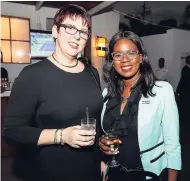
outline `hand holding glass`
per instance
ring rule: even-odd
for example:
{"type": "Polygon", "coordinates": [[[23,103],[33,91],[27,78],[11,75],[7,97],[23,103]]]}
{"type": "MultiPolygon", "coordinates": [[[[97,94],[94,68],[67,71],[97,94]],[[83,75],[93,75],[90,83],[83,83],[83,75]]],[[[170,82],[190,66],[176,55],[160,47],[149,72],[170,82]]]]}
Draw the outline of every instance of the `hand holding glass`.
{"type": "Polygon", "coordinates": [[[115,158],[115,155],[119,153],[118,151],[119,147],[119,144],[122,142],[120,141],[118,136],[112,133],[107,133],[101,137],[100,140],[100,144],[99,142],[100,147],[104,153],[108,155],[112,155],[112,160],[108,162],[109,167],[116,167],[120,165],[115,158]]]}

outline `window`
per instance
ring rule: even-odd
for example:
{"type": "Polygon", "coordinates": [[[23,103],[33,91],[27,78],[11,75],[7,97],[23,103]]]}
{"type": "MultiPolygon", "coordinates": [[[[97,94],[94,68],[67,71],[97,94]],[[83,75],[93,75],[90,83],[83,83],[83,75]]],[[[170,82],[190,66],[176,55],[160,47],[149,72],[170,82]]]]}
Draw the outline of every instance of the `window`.
{"type": "Polygon", "coordinates": [[[4,63],[30,63],[30,20],[26,18],[21,18],[5,16],[1,16],[1,62],[4,63]]]}

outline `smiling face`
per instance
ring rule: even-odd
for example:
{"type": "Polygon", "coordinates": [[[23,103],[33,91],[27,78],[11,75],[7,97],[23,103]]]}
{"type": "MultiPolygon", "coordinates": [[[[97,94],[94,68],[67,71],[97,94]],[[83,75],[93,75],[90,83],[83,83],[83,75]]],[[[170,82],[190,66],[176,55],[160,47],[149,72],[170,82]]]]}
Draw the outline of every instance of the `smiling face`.
{"type": "MultiPolygon", "coordinates": [[[[122,76],[126,78],[131,78],[135,76],[135,77],[140,75],[140,69],[139,71],[140,63],[142,60],[142,56],[141,54],[137,54],[135,57],[137,58],[133,58],[131,59],[125,54],[121,57],[123,58],[119,61],[120,60],[113,60],[113,64],[116,71],[122,76]]],[[[125,38],[121,38],[123,39],[118,40],[114,46],[113,52],[125,52],[129,50],[133,50],[134,52],[138,52],[138,50],[136,46],[132,41],[125,38]]]]}
{"type": "MultiPolygon", "coordinates": [[[[57,26],[54,25],[52,30],[53,34],[53,35],[56,39],[56,53],[59,54],[63,54],[72,57],[76,57],[84,48],[86,44],[87,40],[81,38],[78,30],[77,33],[73,35],[67,33],[64,27],[60,27],[59,31],[57,30],[57,26]]],[[[72,19],[68,17],[60,24],[63,24],[67,26],[76,28],[85,32],[88,32],[88,28],[87,25],[84,25],[82,19],[83,18],[77,17],[72,19]]]]}

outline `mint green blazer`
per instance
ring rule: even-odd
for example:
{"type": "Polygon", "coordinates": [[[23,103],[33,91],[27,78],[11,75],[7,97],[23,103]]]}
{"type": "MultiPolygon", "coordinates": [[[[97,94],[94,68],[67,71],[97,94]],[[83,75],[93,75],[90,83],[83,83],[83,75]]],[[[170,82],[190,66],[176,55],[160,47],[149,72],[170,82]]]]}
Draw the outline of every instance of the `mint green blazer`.
{"type": "MultiPolygon", "coordinates": [[[[164,81],[157,81],[156,84],[161,87],[154,86],[153,91],[157,95],[154,97],[148,96],[150,97],[146,98],[142,95],[139,103],[138,118],[138,140],[141,153],[141,159],[144,170],[152,172],[160,176],[161,171],[165,168],[169,168],[177,170],[181,170],[181,147],[179,141],[179,120],[178,111],[172,86],[168,83],[164,81]]],[[[106,107],[106,101],[102,111],[101,119],[103,122],[103,117],[106,107]]],[[[107,88],[106,87],[102,93],[104,97],[107,93],[107,88]]]]}

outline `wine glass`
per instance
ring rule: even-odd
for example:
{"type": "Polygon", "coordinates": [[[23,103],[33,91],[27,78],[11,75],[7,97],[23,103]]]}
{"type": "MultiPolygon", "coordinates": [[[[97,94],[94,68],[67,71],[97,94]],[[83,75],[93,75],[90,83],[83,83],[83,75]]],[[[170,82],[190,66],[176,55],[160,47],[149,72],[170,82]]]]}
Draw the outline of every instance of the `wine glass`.
{"type": "Polygon", "coordinates": [[[116,160],[115,155],[116,154],[118,154],[118,152],[120,141],[119,137],[112,131],[108,131],[107,133],[100,138],[100,141],[104,139],[104,141],[105,143],[109,143],[110,144],[106,144],[106,145],[110,147],[110,151],[114,153],[114,155],[112,155],[111,161],[108,162],[108,166],[111,167],[118,167],[120,165],[118,161],[116,160]]]}

